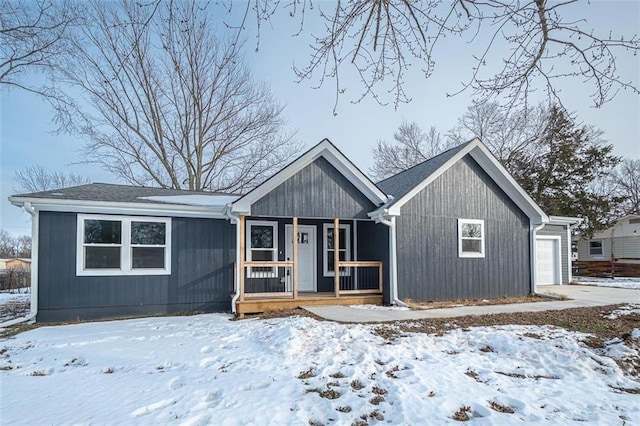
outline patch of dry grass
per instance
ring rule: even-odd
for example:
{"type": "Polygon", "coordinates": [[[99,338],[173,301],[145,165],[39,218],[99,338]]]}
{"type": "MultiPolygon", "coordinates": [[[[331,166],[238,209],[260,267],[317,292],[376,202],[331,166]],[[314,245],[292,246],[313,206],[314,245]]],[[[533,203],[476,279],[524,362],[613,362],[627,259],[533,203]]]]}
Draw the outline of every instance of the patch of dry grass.
{"type": "Polygon", "coordinates": [[[490,408],[498,412],[512,414],[515,412],[511,407],[504,405],[502,405],[494,401],[488,401],[489,403],[490,408]]]}
{"type": "Polygon", "coordinates": [[[412,309],[418,310],[447,308],[465,306],[482,306],[491,305],[514,304],[523,303],[546,302],[552,301],[550,298],[538,295],[525,295],[527,296],[515,297],[505,297],[490,299],[460,299],[445,301],[438,301],[418,302],[411,299],[405,299],[404,302],[412,309]]]}

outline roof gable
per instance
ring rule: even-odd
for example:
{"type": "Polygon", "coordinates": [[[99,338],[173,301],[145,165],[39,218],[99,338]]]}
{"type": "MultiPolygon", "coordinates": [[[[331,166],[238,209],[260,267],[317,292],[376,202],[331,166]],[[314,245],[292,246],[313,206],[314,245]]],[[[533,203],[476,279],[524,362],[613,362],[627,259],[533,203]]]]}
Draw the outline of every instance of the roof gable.
{"type": "Polygon", "coordinates": [[[468,142],[451,149],[406,171],[400,173],[379,183],[380,187],[395,198],[383,208],[391,217],[400,215],[401,207],[416,195],[459,160],[469,154],[480,166],[534,223],[548,223],[549,218],[500,163],[480,140],[476,138],[468,142]]]}
{"type": "Polygon", "coordinates": [[[465,144],[459,145],[397,174],[383,180],[377,183],[379,187],[394,199],[389,205],[395,204],[405,195],[434,173],[461,150],[470,142],[465,144]]]}
{"type": "Polygon", "coordinates": [[[233,203],[233,211],[242,214],[251,214],[251,206],[308,166],[315,162],[321,156],[343,176],[375,206],[379,206],[387,201],[387,196],[328,140],[326,138],[300,156],[254,189],[233,203]]]}

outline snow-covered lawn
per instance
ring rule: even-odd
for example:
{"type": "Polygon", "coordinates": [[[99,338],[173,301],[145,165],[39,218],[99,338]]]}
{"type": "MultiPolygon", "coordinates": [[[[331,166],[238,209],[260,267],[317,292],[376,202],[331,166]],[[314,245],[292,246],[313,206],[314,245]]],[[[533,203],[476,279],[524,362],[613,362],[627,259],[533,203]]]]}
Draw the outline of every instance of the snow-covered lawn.
{"type": "Polygon", "coordinates": [[[575,276],[574,281],[580,284],[597,286],[604,287],[613,287],[635,289],[640,289],[640,278],[630,277],[617,277],[613,279],[609,278],[585,277],[575,276]]]}
{"type": "MultiPolygon", "coordinates": [[[[640,423],[639,396],[620,389],[640,389],[640,384],[625,376],[612,359],[579,342],[582,335],[555,328],[527,326],[483,327],[453,330],[441,336],[408,332],[391,341],[378,336],[373,325],[346,325],[300,317],[259,320],[230,321],[224,313],[195,316],[152,318],[37,328],[0,342],[0,411],[2,424],[140,424],[229,425],[352,424],[359,421],[414,425],[452,423],[456,411],[484,424],[565,424],[584,421],[600,424],[640,423]]],[[[639,355],[620,342],[614,342],[619,356],[639,355]]],[[[640,339],[640,330],[634,330],[633,339],[640,339]]]]}
{"type": "Polygon", "coordinates": [[[2,322],[25,315],[28,310],[31,296],[27,289],[17,289],[13,291],[6,291],[0,292],[0,322],[2,322]]]}
{"type": "Polygon", "coordinates": [[[26,303],[30,301],[30,294],[26,293],[3,292],[0,292],[0,305],[12,302],[26,303]]]}

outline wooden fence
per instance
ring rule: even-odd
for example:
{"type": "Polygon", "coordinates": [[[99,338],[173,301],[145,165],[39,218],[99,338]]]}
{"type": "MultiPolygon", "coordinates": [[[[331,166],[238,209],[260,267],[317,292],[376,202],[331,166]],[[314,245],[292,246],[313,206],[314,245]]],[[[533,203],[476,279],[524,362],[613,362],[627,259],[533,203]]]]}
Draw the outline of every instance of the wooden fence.
{"type": "MultiPolygon", "coordinates": [[[[612,265],[610,261],[574,261],[572,264],[572,272],[574,276],[603,277],[611,277],[612,273],[612,265]]],[[[619,277],[640,277],[640,264],[626,263],[615,262],[613,266],[614,276],[619,277]]]]}

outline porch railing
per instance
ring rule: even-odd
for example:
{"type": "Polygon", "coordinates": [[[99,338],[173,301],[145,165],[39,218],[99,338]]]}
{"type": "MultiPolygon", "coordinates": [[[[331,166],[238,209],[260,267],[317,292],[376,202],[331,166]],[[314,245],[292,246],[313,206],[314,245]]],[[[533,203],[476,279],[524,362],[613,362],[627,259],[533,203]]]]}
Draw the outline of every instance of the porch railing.
{"type": "MultiPolygon", "coordinates": [[[[240,274],[237,281],[239,285],[239,301],[244,301],[245,297],[258,298],[273,298],[277,297],[298,299],[298,274],[299,270],[298,255],[298,238],[293,238],[292,245],[293,261],[249,261],[245,260],[246,241],[245,216],[241,215],[238,220],[239,232],[239,240],[240,274]]],[[[333,294],[338,298],[342,294],[365,293],[382,294],[383,284],[382,261],[340,261],[338,256],[334,256],[334,271],[340,271],[333,278],[333,294]]],[[[333,236],[333,247],[342,249],[343,245],[340,244],[340,232],[335,232],[333,236]]],[[[292,235],[298,235],[298,217],[292,217],[292,235]]],[[[334,231],[339,229],[339,218],[334,218],[334,231]]]]}
{"type": "MultiPolygon", "coordinates": [[[[252,298],[270,297],[297,298],[297,292],[294,288],[294,262],[288,261],[278,261],[274,262],[264,261],[260,262],[252,261],[244,263],[244,296],[252,298]]],[[[339,278],[339,291],[335,296],[351,294],[378,294],[382,293],[383,280],[382,261],[341,261],[338,265],[340,271],[339,278]]]]}
{"type": "Polygon", "coordinates": [[[382,262],[378,261],[339,261],[338,266],[340,271],[339,282],[339,293],[345,294],[366,293],[382,293],[383,279],[382,262]]]}
{"type": "Polygon", "coordinates": [[[274,262],[264,261],[260,262],[256,261],[252,261],[244,263],[244,272],[245,276],[244,291],[245,295],[253,297],[274,297],[279,296],[288,297],[293,297],[293,274],[294,262],[288,261],[280,261],[274,262]]]}

